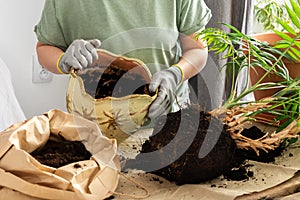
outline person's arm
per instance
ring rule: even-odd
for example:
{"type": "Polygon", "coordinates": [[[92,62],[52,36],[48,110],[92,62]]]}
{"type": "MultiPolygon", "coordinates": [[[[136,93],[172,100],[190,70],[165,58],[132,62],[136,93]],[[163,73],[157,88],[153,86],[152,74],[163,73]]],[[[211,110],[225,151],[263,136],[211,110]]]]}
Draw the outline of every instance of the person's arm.
{"type": "Polygon", "coordinates": [[[98,59],[98,54],[96,49],[100,47],[101,43],[98,39],[88,40],[79,39],[73,41],[64,53],[60,48],[39,42],[37,44],[36,49],[38,57],[39,63],[44,67],[50,71],[54,73],[61,74],[68,74],[72,66],[74,69],[81,70],[89,66],[98,59]]]}
{"type": "Polygon", "coordinates": [[[153,119],[163,114],[165,114],[169,111],[172,104],[175,99],[177,86],[184,81],[189,79],[201,71],[205,65],[207,60],[208,53],[207,49],[201,41],[194,38],[194,34],[180,38],[183,54],[178,63],[174,63],[173,65],[166,69],[161,71],[156,72],[152,77],[151,81],[149,85],[149,91],[152,92],[158,91],[157,97],[150,107],[147,117],[153,119]]]}
{"type": "Polygon", "coordinates": [[[182,68],[184,75],[183,80],[186,80],[191,78],[197,74],[202,70],[206,63],[208,55],[208,51],[205,45],[201,40],[201,39],[196,40],[195,38],[195,34],[191,34],[193,35],[185,36],[181,36],[180,39],[183,54],[181,58],[177,64],[182,68]]]}
{"type": "Polygon", "coordinates": [[[40,43],[42,42],[37,42],[36,49],[38,57],[39,62],[41,66],[42,66],[51,72],[58,74],[62,74],[61,73],[57,68],[56,65],[58,60],[60,56],[64,53],[60,48],[56,47],[46,44],[40,43]]]}

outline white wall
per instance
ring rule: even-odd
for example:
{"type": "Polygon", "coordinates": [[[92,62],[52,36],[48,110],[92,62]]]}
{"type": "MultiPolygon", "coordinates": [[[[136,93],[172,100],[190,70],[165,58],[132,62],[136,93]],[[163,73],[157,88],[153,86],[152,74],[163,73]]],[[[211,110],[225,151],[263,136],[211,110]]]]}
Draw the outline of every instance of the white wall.
{"type": "Polygon", "coordinates": [[[44,0],[0,0],[0,56],[8,67],[11,73],[16,95],[27,118],[42,114],[51,109],[58,109],[66,111],[65,100],[66,93],[68,82],[68,76],[60,75],[55,75],[52,81],[48,83],[32,83],[32,56],[35,52],[36,37],[33,30],[40,17],[43,8],[44,0]]]}

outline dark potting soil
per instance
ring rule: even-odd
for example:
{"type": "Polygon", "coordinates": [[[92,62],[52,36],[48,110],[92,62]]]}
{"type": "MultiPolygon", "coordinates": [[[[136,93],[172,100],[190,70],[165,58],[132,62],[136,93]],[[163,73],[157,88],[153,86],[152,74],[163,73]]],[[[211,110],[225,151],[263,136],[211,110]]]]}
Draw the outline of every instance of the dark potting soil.
{"type": "Polygon", "coordinates": [[[103,200],[110,200],[115,199],[115,196],[112,195],[112,196],[106,198],[103,200]]]}
{"type": "Polygon", "coordinates": [[[133,94],[150,94],[148,89],[148,85],[142,76],[136,73],[129,73],[125,70],[113,65],[106,67],[100,67],[88,69],[79,74],[82,79],[84,83],[85,91],[94,98],[97,99],[106,97],[110,96],[115,97],[121,97],[133,94]]]}
{"type": "MultiPolygon", "coordinates": [[[[221,175],[226,179],[238,181],[247,180],[255,175],[249,168],[249,164],[245,164],[247,160],[254,160],[262,162],[269,162],[274,161],[275,157],[280,156],[282,149],[280,148],[268,152],[260,151],[259,157],[253,150],[242,150],[237,148],[236,144],[230,136],[226,125],[221,122],[222,120],[212,116],[206,112],[202,111],[192,106],[189,108],[183,109],[175,113],[170,113],[166,116],[161,116],[155,124],[153,134],[148,141],[143,144],[141,152],[134,160],[128,160],[124,169],[140,169],[163,177],[170,181],[174,181],[177,185],[188,184],[195,184],[214,179],[221,175]],[[208,154],[199,156],[200,149],[205,149],[208,154]]],[[[265,134],[256,127],[243,130],[243,135],[253,139],[260,138],[265,134]]]]}
{"type": "Polygon", "coordinates": [[[163,177],[170,181],[174,181],[177,185],[188,184],[186,183],[196,184],[216,178],[234,167],[238,166],[245,161],[236,155],[237,148],[235,143],[227,131],[227,126],[222,123],[220,119],[216,118],[205,112],[191,106],[190,108],[186,108],[174,113],[170,113],[166,116],[160,117],[154,127],[154,132],[148,141],[143,144],[141,153],[133,160],[129,160],[126,164],[126,168],[133,169],[140,169],[163,177]]]}
{"type": "MultiPolygon", "coordinates": [[[[250,149],[248,150],[242,149],[238,149],[236,153],[238,157],[239,157],[243,158],[247,160],[252,160],[260,162],[267,163],[274,162],[276,157],[277,157],[281,156],[285,148],[279,147],[273,150],[269,150],[268,152],[261,150],[259,150],[259,156],[254,150],[250,149]]],[[[249,168],[253,165],[247,164],[242,164],[239,166],[231,169],[223,174],[224,176],[227,180],[240,181],[245,181],[255,177],[255,176],[254,172],[249,168]]],[[[266,134],[258,128],[259,127],[253,126],[252,127],[245,129],[241,132],[242,135],[255,140],[260,138],[264,136],[266,134]]]]}
{"type": "MultiPolygon", "coordinates": [[[[65,140],[61,141],[48,140],[47,142],[42,148],[38,149],[31,153],[31,155],[41,163],[45,165],[50,166],[56,168],[58,168],[71,163],[80,161],[85,160],[89,160],[91,156],[92,156],[90,152],[86,150],[85,146],[83,145],[81,141],[69,141],[65,140]]],[[[76,165],[73,166],[76,167],[76,165]]]]}
{"type": "MultiPolygon", "coordinates": [[[[262,150],[259,150],[259,155],[253,150],[251,149],[247,150],[243,149],[239,149],[238,151],[238,155],[247,159],[257,161],[267,163],[276,161],[275,160],[275,158],[281,156],[284,150],[284,148],[283,147],[279,147],[272,150],[268,150],[267,152],[262,150]]],[[[253,126],[251,128],[245,129],[241,132],[242,135],[247,137],[253,139],[253,140],[261,138],[266,134],[258,128],[259,127],[253,126]]]]}
{"type": "Polygon", "coordinates": [[[260,130],[257,126],[253,126],[249,128],[245,128],[241,133],[241,135],[246,136],[244,137],[250,138],[254,140],[258,139],[264,136],[266,134],[260,130]]]}
{"type": "Polygon", "coordinates": [[[253,165],[245,164],[241,164],[240,166],[233,168],[223,174],[224,178],[228,180],[235,181],[243,181],[248,180],[254,176],[254,172],[250,170],[250,167],[253,165]]]}

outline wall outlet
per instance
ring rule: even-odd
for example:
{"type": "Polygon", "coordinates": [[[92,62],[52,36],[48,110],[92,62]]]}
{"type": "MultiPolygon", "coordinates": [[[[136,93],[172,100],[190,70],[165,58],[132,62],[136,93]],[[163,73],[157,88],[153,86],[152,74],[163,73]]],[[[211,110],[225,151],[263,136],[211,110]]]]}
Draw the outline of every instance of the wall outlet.
{"type": "Polygon", "coordinates": [[[53,78],[53,73],[52,73],[43,67],[39,64],[38,59],[36,54],[35,53],[32,57],[33,68],[32,73],[32,82],[35,83],[40,83],[51,82],[53,78]]]}

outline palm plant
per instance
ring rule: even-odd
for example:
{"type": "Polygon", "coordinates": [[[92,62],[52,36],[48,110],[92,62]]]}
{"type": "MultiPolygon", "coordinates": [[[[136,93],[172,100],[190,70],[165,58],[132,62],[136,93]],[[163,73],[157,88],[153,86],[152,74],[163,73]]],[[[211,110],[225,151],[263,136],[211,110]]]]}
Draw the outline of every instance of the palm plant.
{"type": "Polygon", "coordinates": [[[229,117],[226,117],[225,123],[230,124],[234,133],[233,134],[241,148],[251,148],[258,152],[256,148],[266,150],[273,149],[284,143],[287,144],[296,141],[297,135],[300,131],[300,82],[299,78],[291,78],[287,69],[282,59],[288,59],[292,62],[300,60],[300,41],[299,43],[300,33],[295,31],[294,26],[300,29],[300,0],[290,0],[290,5],[285,4],[285,8],[292,24],[276,17],[277,22],[283,27],[282,31],[273,31],[283,39],[272,45],[255,39],[250,36],[244,34],[229,24],[223,24],[231,29],[233,32],[227,33],[220,29],[216,28],[208,28],[197,34],[195,38],[201,38],[207,43],[209,50],[222,55],[223,59],[229,60],[224,67],[229,73],[233,74],[231,93],[226,102],[217,110],[211,112],[218,113],[222,110],[226,110],[229,117]],[[250,139],[241,137],[240,133],[242,129],[241,124],[257,119],[264,113],[272,114],[278,116],[271,123],[275,124],[281,122],[275,132],[272,136],[262,138],[260,141],[251,141],[250,139]],[[238,95],[237,90],[237,84],[236,76],[245,68],[248,70],[264,69],[265,73],[258,82],[246,86],[238,95]],[[265,90],[271,88],[276,88],[281,90],[269,98],[249,102],[241,101],[242,98],[248,94],[258,90],[265,90]],[[282,79],[277,82],[262,82],[262,80],[271,74],[275,74],[282,79]]]}
{"type": "Polygon", "coordinates": [[[257,22],[263,26],[264,30],[273,31],[271,30],[277,29],[282,30],[280,24],[279,24],[277,19],[279,18],[286,23],[290,23],[291,21],[288,15],[286,8],[274,0],[256,0],[255,3],[254,8],[255,16],[257,20],[257,22]]]}

